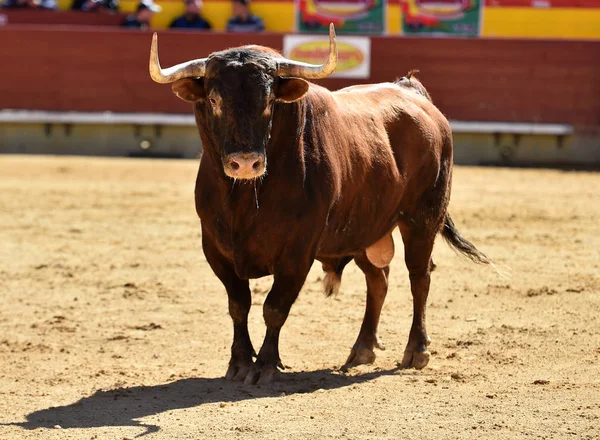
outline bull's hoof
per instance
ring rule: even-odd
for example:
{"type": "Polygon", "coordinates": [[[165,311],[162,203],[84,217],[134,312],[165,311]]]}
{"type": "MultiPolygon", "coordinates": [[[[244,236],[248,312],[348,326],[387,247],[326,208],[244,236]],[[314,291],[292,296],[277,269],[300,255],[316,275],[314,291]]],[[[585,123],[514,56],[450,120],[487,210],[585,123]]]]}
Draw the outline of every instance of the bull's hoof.
{"type": "Polygon", "coordinates": [[[376,356],[373,350],[366,348],[352,348],[351,352],[345,364],[341,368],[342,371],[346,371],[350,368],[360,365],[367,364],[371,364],[376,360],[376,356]]]}
{"type": "Polygon", "coordinates": [[[231,361],[225,376],[225,379],[231,381],[244,381],[251,369],[253,365],[252,361],[241,362],[243,361],[231,361]]]}
{"type": "Polygon", "coordinates": [[[245,378],[244,383],[248,385],[266,385],[272,383],[277,380],[279,375],[279,371],[276,366],[268,365],[259,366],[256,362],[250,369],[245,378]]]}
{"type": "Polygon", "coordinates": [[[420,370],[424,368],[428,364],[430,357],[429,351],[418,352],[407,349],[404,354],[400,367],[404,369],[413,368],[420,370]]]}
{"type": "Polygon", "coordinates": [[[376,357],[373,348],[376,348],[383,351],[385,348],[380,338],[376,336],[374,342],[368,343],[360,342],[361,340],[359,335],[359,340],[355,343],[345,364],[341,367],[342,371],[346,371],[350,368],[360,365],[371,364],[375,361],[376,357]]]}

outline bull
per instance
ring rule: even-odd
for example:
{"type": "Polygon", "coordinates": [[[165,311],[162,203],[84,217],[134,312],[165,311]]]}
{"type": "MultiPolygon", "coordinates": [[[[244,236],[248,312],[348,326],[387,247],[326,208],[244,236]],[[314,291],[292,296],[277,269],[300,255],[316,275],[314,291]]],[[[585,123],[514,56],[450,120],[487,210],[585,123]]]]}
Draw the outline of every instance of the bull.
{"type": "Polygon", "coordinates": [[[330,25],[328,59],[320,66],[287,59],[271,48],[253,45],[229,49],[163,69],[159,64],[157,34],[152,39],[149,75],[160,84],[171,83],[174,94],[192,104],[203,148],[195,189],[195,208],[201,221],[202,245],[208,264],[227,290],[229,313],[233,322],[233,341],[226,379],[253,384],[274,381],[282,365],[279,350],[280,332],[315,260],[322,263],[326,295],[337,293],[345,266],[353,259],[365,275],[367,287],[366,309],[360,330],[344,368],[375,361],[374,348],[385,349],[377,333],[380,314],[388,289],[390,263],[394,254],[393,230],[398,227],[402,237],[414,306],[412,326],[400,366],[406,368],[424,369],[430,358],[425,312],[433,264],[431,256],[436,237],[440,232],[450,245],[477,263],[490,264],[491,260],[460,235],[446,209],[450,199],[453,158],[452,132],[447,120],[433,103],[423,85],[411,74],[393,82],[349,87],[332,92],[307,80],[325,78],[334,72],[337,61],[334,25],[330,25]],[[273,275],[273,283],[262,309],[267,332],[257,355],[248,333],[248,316],[251,305],[250,279],[273,275]]]}

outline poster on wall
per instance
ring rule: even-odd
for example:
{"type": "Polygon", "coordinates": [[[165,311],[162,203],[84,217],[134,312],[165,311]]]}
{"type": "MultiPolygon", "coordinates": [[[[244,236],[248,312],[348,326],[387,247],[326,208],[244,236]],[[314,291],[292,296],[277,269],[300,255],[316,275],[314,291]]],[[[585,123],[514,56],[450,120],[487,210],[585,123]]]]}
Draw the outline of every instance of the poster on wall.
{"type": "Polygon", "coordinates": [[[383,34],[385,30],[385,12],[386,0],[296,0],[297,31],[302,32],[308,32],[312,33],[319,32],[327,33],[330,22],[334,24],[338,34],[383,34]]]}
{"type": "Polygon", "coordinates": [[[486,0],[485,2],[486,6],[499,7],[522,7],[541,8],[541,9],[554,7],[583,8],[600,8],[600,0],[486,0]]]}
{"type": "MultiPolygon", "coordinates": [[[[369,78],[370,74],[370,48],[371,46],[369,37],[345,36],[337,36],[336,40],[338,52],[338,62],[335,72],[329,77],[336,78],[369,78]]],[[[328,36],[320,35],[286,35],[284,38],[283,51],[286,58],[313,64],[321,64],[327,59],[329,52],[329,41],[328,36]]]]}
{"type": "Polygon", "coordinates": [[[402,31],[406,35],[464,36],[475,37],[480,35],[482,19],[483,0],[401,0],[402,8],[402,31]]]}

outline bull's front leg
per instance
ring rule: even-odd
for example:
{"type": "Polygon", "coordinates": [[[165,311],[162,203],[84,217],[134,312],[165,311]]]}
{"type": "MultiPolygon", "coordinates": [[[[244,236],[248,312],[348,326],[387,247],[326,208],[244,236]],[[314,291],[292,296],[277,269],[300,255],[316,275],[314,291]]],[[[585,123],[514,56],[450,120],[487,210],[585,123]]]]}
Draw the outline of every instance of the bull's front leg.
{"type": "Polygon", "coordinates": [[[251,295],[248,281],[239,280],[232,280],[231,288],[227,288],[229,309],[229,312],[233,322],[234,335],[231,350],[231,357],[225,377],[228,380],[240,381],[245,379],[252,366],[252,357],[255,353],[250,338],[248,330],[248,316],[251,304],[251,295]]]}
{"type": "Polygon", "coordinates": [[[233,342],[231,348],[231,357],[225,377],[227,380],[242,381],[246,378],[253,364],[252,359],[255,354],[248,331],[248,316],[251,305],[251,294],[248,280],[242,280],[236,275],[233,265],[221,255],[211,241],[203,236],[203,247],[207,260],[211,267],[226,289],[228,297],[229,312],[233,322],[233,342]]]}
{"type": "Polygon", "coordinates": [[[274,282],[271,290],[268,295],[263,307],[263,315],[266,326],[265,338],[254,365],[246,377],[245,384],[266,384],[272,382],[278,376],[278,368],[283,368],[279,353],[279,340],[280,332],[299,293],[304,283],[312,262],[306,265],[297,264],[292,274],[282,272],[274,274],[274,282]]]}

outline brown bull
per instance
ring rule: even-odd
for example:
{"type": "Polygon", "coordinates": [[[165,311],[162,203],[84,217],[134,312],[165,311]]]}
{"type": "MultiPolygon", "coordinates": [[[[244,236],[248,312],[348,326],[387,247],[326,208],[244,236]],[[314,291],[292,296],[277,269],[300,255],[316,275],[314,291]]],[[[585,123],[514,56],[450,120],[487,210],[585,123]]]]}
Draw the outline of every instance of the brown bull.
{"type": "Polygon", "coordinates": [[[489,263],[488,258],[460,236],[448,214],[453,158],[452,134],[447,120],[431,101],[423,85],[410,75],[392,83],[355,86],[332,92],[305,80],[326,77],[334,71],[337,60],[334,29],[330,29],[330,55],[325,64],[316,66],[288,60],[272,49],[253,45],[212,53],[208,58],[191,61],[163,70],[158,61],[156,34],[153,40],[150,64],[151,78],[160,83],[172,83],[175,95],[194,104],[194,112],[203,146],[195,193],[196,209],[201,220],[203,249],[210,266],[227,290],[234,332],[227,379],[264,383],[271,381],[281,366],[278,344],[281,330],[315,259],[324,265],[326,294],[337,292],[344,267],[353,259],[367,277],[367,303],[364,321],[345,366],[369,363],[375,359],[374,347],[383,348],[376,329],[388,287],[389,264],[395,251],[391,233],[398,226],[403,239],[414,304],[413,322],[401,366],[422,369],[430,358],[425,321],[425,308],[430,284],[431,254],[436,236],[440,231],[450,244],[476,262],[489,263]],[[251,304],[250,279],[272,274],[275,280],[263,306],[266,334],[262,347],[256,356],[248,333],[247,320],[251,304]]]}

